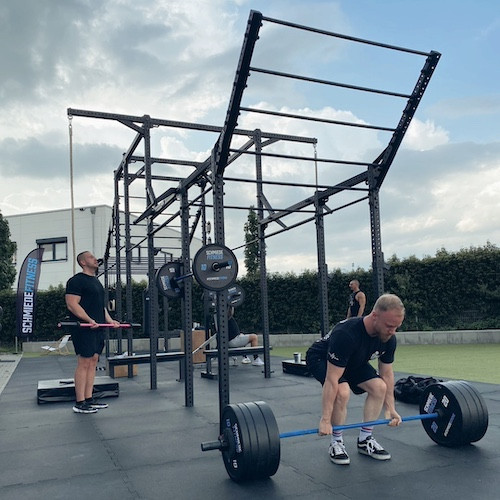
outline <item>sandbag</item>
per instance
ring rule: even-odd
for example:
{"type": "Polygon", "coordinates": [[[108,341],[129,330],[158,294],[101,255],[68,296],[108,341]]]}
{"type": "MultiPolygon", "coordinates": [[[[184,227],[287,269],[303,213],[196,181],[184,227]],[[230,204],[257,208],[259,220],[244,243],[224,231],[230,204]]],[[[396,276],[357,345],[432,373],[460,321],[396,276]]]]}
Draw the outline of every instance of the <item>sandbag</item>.
{"type": "Polygon", "coordinates": [[[399,379],[395,382],[394,393],[395,398],[399,401],[412,404],[419,404],[424,391],[428,386],[443,381],[432,377],[428,377],[408,376],[408,377],[399,379]]]}

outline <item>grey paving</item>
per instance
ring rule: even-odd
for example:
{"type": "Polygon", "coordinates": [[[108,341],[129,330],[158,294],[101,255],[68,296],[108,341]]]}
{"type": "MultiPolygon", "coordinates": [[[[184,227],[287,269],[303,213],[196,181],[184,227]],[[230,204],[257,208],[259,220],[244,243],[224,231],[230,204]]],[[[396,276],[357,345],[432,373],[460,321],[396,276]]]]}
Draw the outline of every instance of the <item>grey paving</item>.
{"type": "MultiPolygon", "coordinates": [[[[500,461],[499,438],[500,388],[496,385],[472,383],[485,397],[491,421],[486,436],[478,443],[458,449],[451,449],[435,445],[424,432],[419,422],[407,422],[400,428],[377,427],[376,436],[392,454],[392,460],[385,462],[374,461],[355,452],[356,430],[346,431],[345,440],[351,455],[351,466],[334,466],[327,457],[328,439],[310,435],[282,440],[280,469],[268,480],[238,484],[229,479],[218,451],[201,453],[200,442],[216,439],[218,430],[218,382],[200,378],[201,367],[195,367],[195,407],[184,407],[184,385],[177,380],[178,363],[158,364],[158,390],[149,390],[149,365],[140,365],[138,375],[132,379],[119,378],[120,397],[106,399],[111,407],[94,415],[78,415],[71,412],[72,403],[37,404],[36,393],[38,381],[72,377],[75,364],[74,356],[47,356],[20,360],[0,396],[0,486],[2,499],[170,499],[210,499],[237,498],[296,499],[306,497],[310,500],[329,498],[344,499],[380,498],[391,499],[487,499],[498,498],[500,461]]],[[[320,385],[312,379],[283,373],[280,358],[272,357],[273,377],[265,380],[260,368],[244,365],[230,368],[231,402],[263,400],[271,405],[281,432],[317,427],[320,411],[320,385]]],[[[348,421],[361,421],[363,397],[351,396],[348,421]]],[[[407,415],[418,413],[418,407],[399,403],[400,414],[407,415]]]]}

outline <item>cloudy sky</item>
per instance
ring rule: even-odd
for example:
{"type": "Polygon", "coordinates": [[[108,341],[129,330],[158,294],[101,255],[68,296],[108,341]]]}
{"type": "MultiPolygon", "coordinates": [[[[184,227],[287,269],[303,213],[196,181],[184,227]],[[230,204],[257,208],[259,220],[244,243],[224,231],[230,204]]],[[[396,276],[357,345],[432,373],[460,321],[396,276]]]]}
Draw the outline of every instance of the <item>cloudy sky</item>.
{"type": "MultiPolygon", "coordinates": [[[[379,0],[190,0],[5,0],[0,7],[0,103],[0,209],[4,216],[70,207],[68,108],[134,115],[219,126],[223,125],[249,13],[255,9],[272,18],[424,52],[437,51],[443,55],[381,190],[382,240],[385,258],[434,255],[442,246],[450,251],[490,243],[500,245],[500,228],[497,221],[500,210],[500,107],[498,50],[500,46],[500,11],[495,0],[379,0]]],[[[377,48],[264,23],[251,66],[401,93],[411,93],[426,57],[377,48]]],[[[297,114],[308,114],[327,119],[396,127],[405,104],[404,99],[317,86],[252,73],[242,105],[297,114]]],[[[115,121],[76,117],[72,118],[75,206],[110,204],[113,196],[113,173],[136,133],[115,121]]],[[[372,162],[388,143],[391,134],[365,129],[319,125],[309,122],[250,113],[240,116],[239,127],[318,138],[317,157],[372,162]]],[[[368,205],[365,200],[325,217],[328,268],[369,268],[371,259],[368,205]]],[[[268,239],[268,270],[280,272],[316,269],[316,246],[314,222],[268,239]]],[[[266,159],[263,172],[266,180],[332,185],[360,172],[360,167],[266,159]]],[[[152,155],[160,157],[201,161],[208,157],[218,135],[161,127],[154,130],[152,155]]],[[[275,209],[285,208],[311,195],[311,189],[268,187],[264,194],[275,209]]],[[[226,242],[232,249],[242,245],[246,211],[233,209],[226,216],[226,242]]],[[[226,204],[236,206],[255,204],[255,187],[250,184],[226,182],[226,204]]],[[[226,170],[227,176],[253,178],[253,159],[247,157],[226,170]]],[[[285,152],[310,157],[314,154],[312,145],[277,144],[270,152],[285,152]]],[[[329,208],[351,203],[364,195],[358,192],[331,198],[329,208]]],[[[154,172],[166,175],[186,175],[190,170],[171,169],[154,172]]],[[[157,195],[169,186],[156,185],[157,195]]],[[[301,220],[295,215],[288,224],[301,220]]]]}

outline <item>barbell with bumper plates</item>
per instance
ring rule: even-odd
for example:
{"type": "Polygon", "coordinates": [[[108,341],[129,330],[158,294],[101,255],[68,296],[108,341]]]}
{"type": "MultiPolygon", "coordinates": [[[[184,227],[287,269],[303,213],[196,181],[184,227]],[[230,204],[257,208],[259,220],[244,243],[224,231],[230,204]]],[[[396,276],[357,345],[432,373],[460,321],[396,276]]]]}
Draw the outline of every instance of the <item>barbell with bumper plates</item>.
{"type": "Polygon", "coordinates": [[[217,291],[227,289],[233,285],[236,280],[238,271],[238,265],[237,260],[233,252],[228,248],[222,245],[216,244],[210,244],[204,246],[198,250],[193,260],[193,269],[191,273],[181,275],[182,265],[180,262],[172,262],[164,264],[156,273],[156,283],[160,294],[172,299],[180,298],[182,295],[182,281],[193,276],[202,287],[208,290],[217,291]]]}
{"type": "MultiPolygon", "coordinates": [[[[269,478],[277,472],[280,460],[280,439],[291,437],[318,433],[318,429],[310,429],[288,432],[280,434],[274,414],[268,404],[262,401],[226,405],[222,412],[221,431],[217,441],[201,443],[202,451],[221,450],[224,465],[230,478],[237,482],[255,479],[269,478]]],[[[437,444],[449,447],[463,446],[480,440],[486,432],[488,425],[488,413],[486,405],[480,393],[465,381],[449,381],[428,386],[425,390],[420,405],[421,414],[402,418],[403,421],[420,420],[426,433],[437,444]]],[[[373,421],[335,426],[332,430],[341,430],[357,428],[367,425],[381,425],[390,423],[389,418],[373,421]]]]}

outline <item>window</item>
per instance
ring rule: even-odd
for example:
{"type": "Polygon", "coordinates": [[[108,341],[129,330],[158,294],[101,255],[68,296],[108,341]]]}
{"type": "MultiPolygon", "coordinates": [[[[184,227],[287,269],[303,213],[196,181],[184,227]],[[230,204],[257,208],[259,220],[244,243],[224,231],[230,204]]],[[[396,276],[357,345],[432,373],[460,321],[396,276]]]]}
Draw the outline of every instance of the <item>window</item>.
{"type": "Polygon", "coordinates": [[[42,262],[59,261],[68,261],[67,242],[67,237],[57,237],[59,238],[38,239],[36,242],[39,248],[43,248],[44,250],[42,262]]]}

